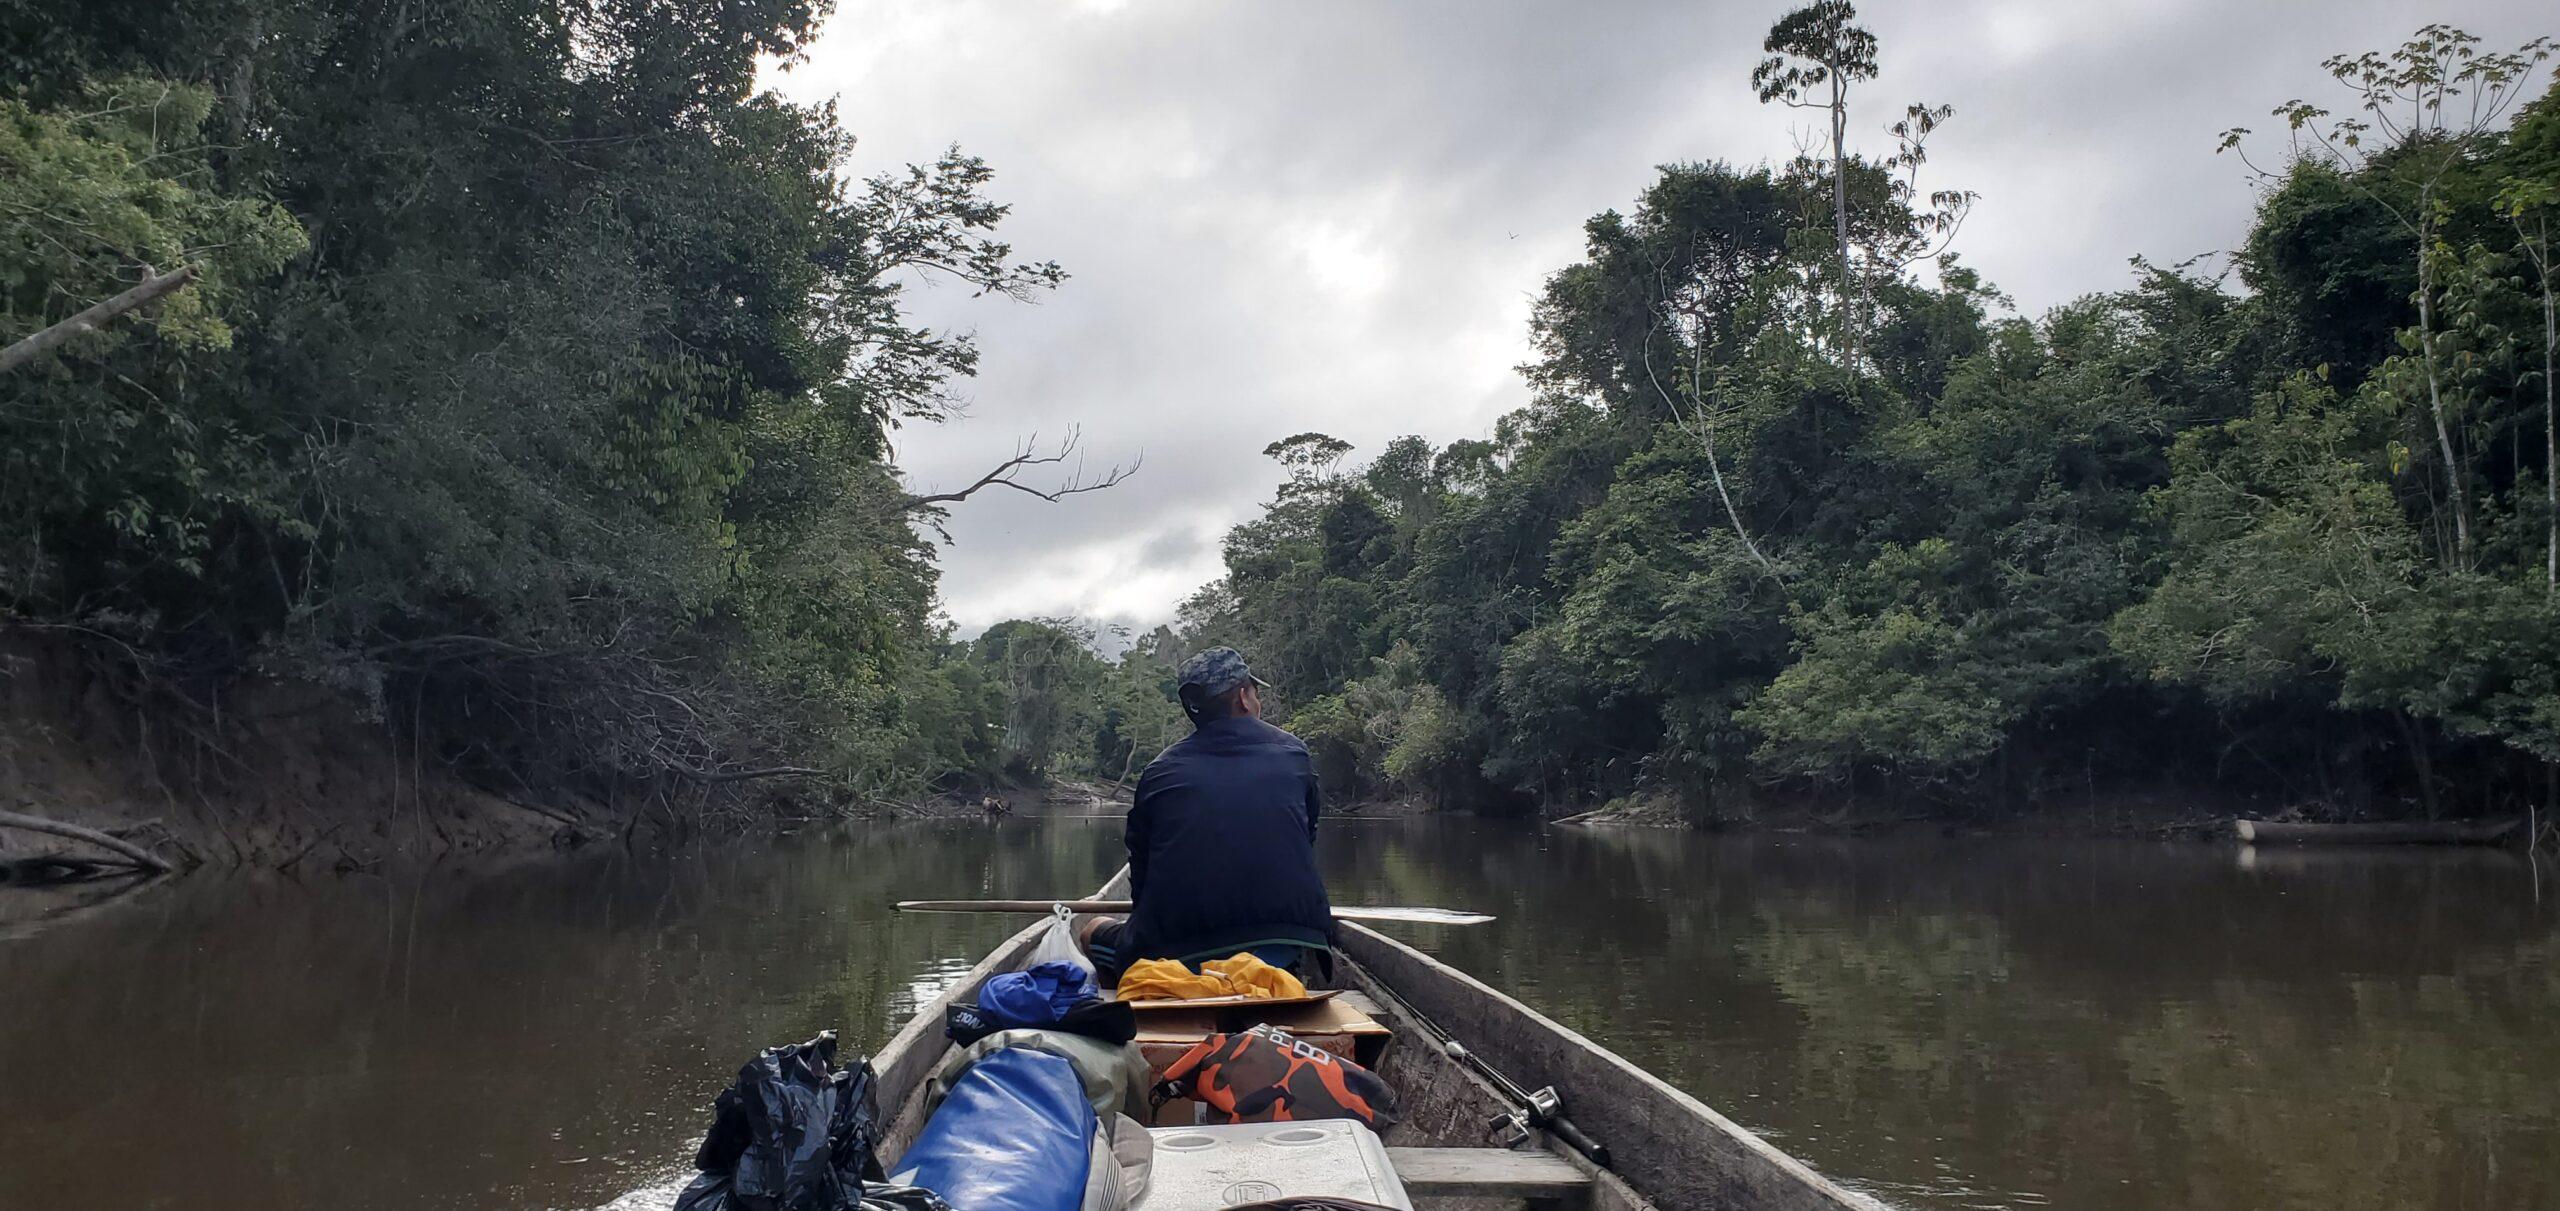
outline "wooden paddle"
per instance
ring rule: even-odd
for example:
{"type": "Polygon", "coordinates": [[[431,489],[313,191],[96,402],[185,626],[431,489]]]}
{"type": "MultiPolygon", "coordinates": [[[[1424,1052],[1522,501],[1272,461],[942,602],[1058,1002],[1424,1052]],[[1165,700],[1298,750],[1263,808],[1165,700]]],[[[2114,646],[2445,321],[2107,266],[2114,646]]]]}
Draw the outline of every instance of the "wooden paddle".
{"type": "MultiPolygon", "coordinates": [[[[996,913],[1046,914],[1060,905],[1076,913],[1097,914],[1129,913],[1134,902],[1123,900],[1076,900],[1058,901],[1019,899],[1015,900],[921,900],[896,902],[895,909],[904,912],[996,913]]],[[[1417,923],[1443,925],[1475,925],[1495,920],[1491,915],[1438,908],[1391,906],[1372,907],[1334,906],[1332,915],[1343,920],[1417,923]]]]}

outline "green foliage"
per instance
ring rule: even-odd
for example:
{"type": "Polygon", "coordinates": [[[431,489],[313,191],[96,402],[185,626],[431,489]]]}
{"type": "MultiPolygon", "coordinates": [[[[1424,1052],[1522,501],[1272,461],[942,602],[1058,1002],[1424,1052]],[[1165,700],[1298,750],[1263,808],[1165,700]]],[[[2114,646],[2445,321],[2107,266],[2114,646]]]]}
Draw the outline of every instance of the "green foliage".
{"type": "Polygon", "coordinates": [[[1772,55],[1754,70],[1753,84],[1761,100],[1800,103],[1810,92],[1847,82],[1872,78],[1876,70],[1877,41],[1871,33],[1852,24],[1858,17],[1854,6],[1844,0],[1819,0],[1789,12],[1770,28],[1763,47],[1772,55]]]}
{"type": "Polygon", "coordinates": [[[2302,160],[2263,201],[2239,263],[2244,281],[2284,323],[2288,360],[2300,366],[2328,365],[2339,381],[2353,386],[2394,347],[2396,332],[2410,321],[2409,299],[2415,288],[2414,265],[2402,254],[2405,246],[2387,205],[2369,192],[2356,189],[2344,172],[2318,161],[2302,160]]]}
{"type": "Polygon", "coordinates": [[[906,769],[930,771],[941,784],[1036,784],[1053,776],[1076,776],[1126,784],[1162,749],[1190,731],[1175,694],[1175,669],[1191,647],[1168,626],[1138,638],[1115,662],[1098,655],[1096,629],[1072,618],[1000,621],[973,640],[940,643],[930,666],[902,678],[897,689],[910,711],[923,711],[913,730],[924,746],[906,757],[906,769]]]}
{"type": "Polygon", "coordinates": [[[1180,707],[1173,674],[1186,653],[1170,628],[1159,628],[1155,633],[1141,638],[1105,673],[1098,722],[1093,737],[1090,773],[1120,784],[1132,781],[1149,760],[1190,730],[1180,707]]]}
{"type": "Polygon", "coordinates": [[[103,586],[149,580],[196,595],[219,555],[214,546],[235,526],[247,524],[298,532],[285,484],[247,417],[190,405],[187,396],[208,362],[232,345],[234,324],[254,310],[250,289],[304,249],[303,231],[281,209],[262,198],[224,190],[214,179],[204,128],[213,98],[202,89],[121,76],[91,81],[45,110],[0,96],[0,346],[17,341],[127,288],[152,269],[198,268],[198,278],[158,304],[8,373],[7,403],[0,405],[0,512],[10,536],[0,548],[0,603],[28,598],[79,599],[103,586]]]}
{"type": "MultiPolygon", "coordinates": [[[[1902,276],[1894,253],[1942,238],[1965,199],[1922,195],[1907,177],[1939,110],[1914,111],[1895,160],[1773,169],[1667,166],[1630,212],[1591,220],[1585,259],[1552,275],[1534,313],[1536,404],[1499,420],[1491,437],[1431,448],[1402,438],[1364,468],[1320,433],[1274,443],[1293,475],[1265,512],[1228,536],[1226,578],[1185,614],[1273,671],[1329,781],[1362,792],[1592,802],[1668,790],[1698,802],[1735,790],[1843,782],[1998,805],[2051,785],[2207,783],[2298,798],[2349,777],[2434,805],[2457,764],[2488,798],[2534,794],[2560,718],[2560,614],[2542,562],[2560,539],[2545,493],[2543,400],[2545,266],[2532,224],[2560,170],[2551,96],[2522,109],[2513,143],[2494,129],[2294,163],[2265,196],[2238,264],[2248,296],[2192,269],[2135,262],[2136,284],[2020,320],[1971,272],[1945,261],[1931,283],[1902,276]],[[1838,222],[1869,263],[1858,308],[1828,306],[1838,222]],[[2423,201],[2430,253],[2412,257],[2410,214],[2423,201]]],[[[1826,4],[1782,21],[1759,85],[1769,97],[1824,105],[1835,76],[1873,61],[1871,43],[1836,55],[1854,13],[1826,4]]]]}
{"type": "Polygon", "coordinates": [[[1952,600],[1961,590],[1957,548],[1934,537],[1907,549],[1890,545],[1816,608],[1797,617],[1798,655],[1737,719],[1764,738],[1756,756],[1777,770],[1817,774],[1869,765],[1912,765],[1928,771],[1961,768],[1996,750],[2019,714],[2016,704],[2003,700],[1993,676],[2001,649],[1982,617],[1966,618],[1952,600]]]}
{"type": "Polygon", "coordinates": [[[1070,618],[1035,621],[1010,620],[993,626],[969,645],[969,657],[1001,695],[1003,709],[997,768],[1018,780],[1037,780],[1065,762],[1083,759],[1075,740],[1096,728],[1095,710],[1105,676],[1104,666],[1092,650],[1093,633],[1070,618]]]}
{"type": "Polygon", "coordinates": [[[1012,699],[1024,731],[993,748],[966,727],[1014,685],[958,656],[933,629],[935,571],[886,453],[890,426],[945,417],[949,386],[975,369],[971,341],[906,319],[903,283],[920,274],[1019,300],[1064,279],[998,240],[987,165],[961,153],[861,182],[838,169],[853,141],[829,106],[799,107],[755,85],[762,63],[789,60],[814,32],[823,6],[803,0],[562,5],[546,0],[320,5],[293,0],[191,0],[127,15],[76,5],[0,19],[0,128],[0,338],[13,338],[131,283],[141,266],[196,265],[202,278],[156,310],[18,373],[0,413],[0,612],[111,631],[212,674],[260,668],[341,683],[489,775],[557,786],[714,786],[742,765],[813,765],[844,793],[908,790],[943,772],[1045,765],[1050,727],[1012,699]]]}
{"type": "Polygon", "coordinates": [[[239,293],[234,284],[269,275],[305,248],[302,231],[282,210],[263,198],[217,193],[203,131],[214,101],[207,89],[133,77],[91,81],[77,98],[43,111],[0,97],[0,250],[0,344],[15,341],[133,285],[144,267],[196,266],[200,279],[143,315],[92,340],[110,344],[145,332],[179,351],[224,350],[232,337],[222,311],[239,293]]]}
{"type": "Polygon", "coordinates": [[[1409,645],[1397,644],[1376,661],[1373,672],[1346,685],[1340,692],[1318,698],[1289,713],[1287,724],[1311,747],[1320,777],[1335,793],[1361,797],[1410,797],[1436,799],[1466,782],[1454,719],[1437,689],[1422,680],[1417,652],[1409,645]]]}

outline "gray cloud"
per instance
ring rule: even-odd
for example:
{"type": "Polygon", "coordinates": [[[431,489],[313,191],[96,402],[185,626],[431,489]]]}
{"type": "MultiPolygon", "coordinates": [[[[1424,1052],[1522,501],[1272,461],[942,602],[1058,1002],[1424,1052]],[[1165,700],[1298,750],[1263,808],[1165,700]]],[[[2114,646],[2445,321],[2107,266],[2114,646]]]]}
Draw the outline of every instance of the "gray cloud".
{"type": "MultiPolygon", "coordinates": [[[[1258,451],[1273,438],[1316,428],[1373,452],[1398,433],[1474,437],[1527,396],[1511,368],[1526,357],[1528,303],[1546,274],[1576,259],[1584,220],[1630,200],[1664,161],[1786,159],[1808,122],[1753,101],[1747,76],[1779,3],[1203,3],[1192,0],[847,0],[806,62],[776,79],[792,96],[839,97],[864,173],[931,157],[955,141],[997,168],[996,196],[1016,205],[1004,231],[1025,256],[1059,259],[1075,277],[1058,294],[1028,308],[918,285],[915,309],[933,324],[976,330],[986,352],[967,420],[900,434],[900,464],[920,487],[961,484],[1012,450],[1019,436],[1081,426],[1095,467],[1145,454],[1144,472],[1119,488],[1052,506],[1022,495],[982,496],[955,509],[943,561],[948,610],[967,629],[1008,617],[1072,613],[1148,625],[1219,570],[1215,534],[1253,514],[1280,474],[1258,451]]],[[[2534,34],[2547,9],[2515,0],[2439,4],[2422,13],[2393,0],[2245,4],[1948,0],[1866,6],[1885,67],[1852,117],[1869,151],[1888,146],[1882,128],[1912,99],[1955,104],[1959,116],[1932,143],[1933,180],[1983,194],[1958,250],[2030,312],[2128,282],[2127,257],[2176,260],[2236,242],[2253,198],[2241,166],[2212,152],[2218,130],[2266,122],[2272,104],[2332,88],[2317,66],[2326,54],[2392,46],[2423,20],[2450,20],[2499,43],[2534,34]]]]}
{"type": "Polygon", "coordinates": [[[1204,553],[1212,553],[1213,536],[1197,529],[1176,527],[1164,530],[1145,540],[1136,551],[1136,561],[1139,568],[1151,570],[1163,569],[1186,570],[1195,565],[1204,553]]]}

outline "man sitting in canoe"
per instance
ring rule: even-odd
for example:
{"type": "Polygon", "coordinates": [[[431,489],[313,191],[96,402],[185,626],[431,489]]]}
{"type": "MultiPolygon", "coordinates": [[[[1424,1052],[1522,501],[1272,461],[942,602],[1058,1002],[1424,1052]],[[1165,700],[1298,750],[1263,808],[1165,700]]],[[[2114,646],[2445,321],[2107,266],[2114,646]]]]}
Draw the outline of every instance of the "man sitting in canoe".
{"type": "Polygon", "coordinates": [[[1312,846],[1321,805],[1318,781],[1307,747],[1295,736],[1262,720],[1261,682],[1234,648],[1216,647],[1191,656],[1178,670],[1178,695],[1196,730],[1155,757],[1140,777],[1124,830],[1134,910],[1126,920],[1098,919],[1084,923],[1081,940],[1107,984],[1138,959],[1176,959],[1195,964],[1248,951],[1276,966],[1303,971],[1308,955],[1328,956],[1333,932],[1331,908],[1312,846]]]}

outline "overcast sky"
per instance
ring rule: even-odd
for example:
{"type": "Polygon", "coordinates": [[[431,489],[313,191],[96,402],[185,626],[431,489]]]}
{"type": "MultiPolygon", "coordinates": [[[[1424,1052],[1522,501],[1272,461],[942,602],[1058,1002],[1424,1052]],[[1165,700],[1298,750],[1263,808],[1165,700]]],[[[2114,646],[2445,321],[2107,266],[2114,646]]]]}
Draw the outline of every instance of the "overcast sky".
{"type": "MultiPolygon", "coordinates": [[[[1500,413],[1523,404],[1528,307],[1544,276],[1578,258],[1583,221],[1629,202],[1666,161],[1784,161],[1814,126],[1808,115],[1757,104],[1747,81],[1766,29],[1791,0],[1570,3],[1139,0],[845,0],[807,59],[775,82],[803,101],[838,96],[863,175],[959,146],[994,166],[994,196],[1015,206],[1002,231],[1024,257],[1058,260],[1073,278],[1034,306],[919,286],[910,302],[928,323],[976,331],[985,355],[965,420],[901,431],[897,455],[914,487],[962,486],[1034,431],[1047,440],[1080,425],[1095,468],[1144,455],[1143,471],[1115,489],[1050,505],[1017,493],[985,494],[956,507],[941,562],[947,611],[969,633],[1005,617],[1070,614],[1145,626],[1170,617],[1182,596],[1220,573],[1218,537],[1259,508],[1281,476],[1261,447],[1307,429],[1348,439],[1363,459],[1395,436],[1482,437],[1500,413]]],[[[1852,147],[1890,151],[1883,129],[1912,100],[1954,104],[1957,118],[1932,139],[1927,188],[1971,188],[1982,195],[1957,250],[2032,314],[2078,295],[2127,285],[2132,254],[2167,262],[2231,246],[2244,228],[2252,193],[2242,165],[2213,151],[2218,131],[2237,124],[2272,131],[2267,109],[2293,96],[2330,97],[2323,56],[2394,46],[2424,20],[2452,21],[2503,47],[2559,24],[2548,4],[2508,0],[2304,0],[1876,0],[1861,15],[1880,41],[1881,75],[1853,96],[1852,147]]]]}

